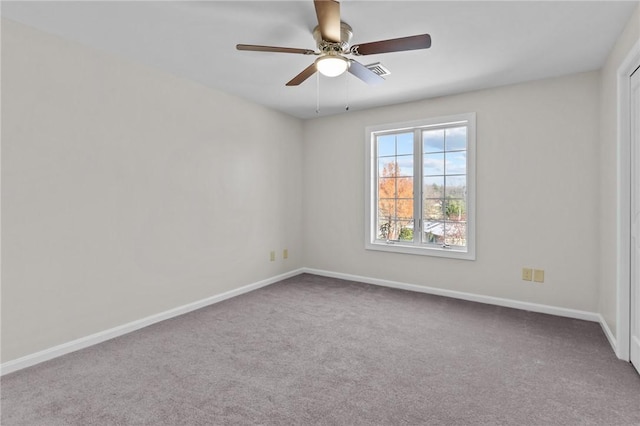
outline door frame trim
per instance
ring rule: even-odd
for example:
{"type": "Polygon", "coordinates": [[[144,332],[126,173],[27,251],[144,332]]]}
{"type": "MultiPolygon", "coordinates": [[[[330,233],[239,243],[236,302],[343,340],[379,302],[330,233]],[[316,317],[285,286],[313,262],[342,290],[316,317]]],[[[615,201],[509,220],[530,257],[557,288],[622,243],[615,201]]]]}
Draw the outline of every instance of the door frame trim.
{"type": "Polygon", "coordinates": [[[631,122],[630,99],[630,76],[640,64],[640,39],[630,50],[617,71],[617,98],[618,102],[617,111],[617,204],[618,215],[617,222],[617,256],[616,341],[617,357],[628,362],[630,358],[630,302],[631,284],[630,269],[631,265],[630,240],[631,226],[630,222],[631,204],[631,136],[628,130],[631,122]]]}

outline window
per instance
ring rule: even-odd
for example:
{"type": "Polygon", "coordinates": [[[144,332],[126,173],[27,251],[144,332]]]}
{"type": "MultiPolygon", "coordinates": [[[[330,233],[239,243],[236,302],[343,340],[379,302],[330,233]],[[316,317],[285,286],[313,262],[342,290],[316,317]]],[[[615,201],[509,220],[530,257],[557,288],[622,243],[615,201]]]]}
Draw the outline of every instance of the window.
{"type": "Polygon", "coordinates": [[[453,116],[436,118],[407,123],[398,123],[367,128],[366,249],[474,260],[475,256],[475,112],[453,116]]]}

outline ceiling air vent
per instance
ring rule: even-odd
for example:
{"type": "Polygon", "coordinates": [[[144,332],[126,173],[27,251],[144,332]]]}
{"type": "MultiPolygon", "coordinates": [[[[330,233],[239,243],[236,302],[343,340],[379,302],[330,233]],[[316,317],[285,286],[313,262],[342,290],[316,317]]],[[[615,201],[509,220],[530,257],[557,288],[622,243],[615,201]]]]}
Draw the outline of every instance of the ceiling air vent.
{"type": "Polygon", "coordinates": [[[366,65],[366,69],[367,68],[376,74],[382,77],[389,75],[390,75],[390,71],[383,66],[379,61],[378,63],[374,63],[372,64],[366,65]]]}

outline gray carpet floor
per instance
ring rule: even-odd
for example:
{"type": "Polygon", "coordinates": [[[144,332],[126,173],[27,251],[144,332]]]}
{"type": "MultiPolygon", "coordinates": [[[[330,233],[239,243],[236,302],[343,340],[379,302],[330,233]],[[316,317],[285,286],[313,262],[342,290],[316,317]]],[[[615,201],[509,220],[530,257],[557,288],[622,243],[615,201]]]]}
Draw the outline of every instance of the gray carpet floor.
{"type": "Polygon", "coordinates": [[[1,381],[1,425],[289,425],[590,425],[640,425],[640,378],[630,364],[617,360],[598,324],[305,274],[3,377],[1,381]]]}

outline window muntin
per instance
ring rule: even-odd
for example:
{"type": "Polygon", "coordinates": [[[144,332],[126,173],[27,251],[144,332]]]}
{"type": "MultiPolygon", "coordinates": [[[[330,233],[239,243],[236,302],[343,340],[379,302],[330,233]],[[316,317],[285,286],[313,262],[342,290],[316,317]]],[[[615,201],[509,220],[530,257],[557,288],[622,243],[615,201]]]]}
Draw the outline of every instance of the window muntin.
{"type": "Polygon", "coordinates": [[[367,211],[367,248],[372,249],[471,259],[475,258],[475,246],[473,220],[474,213],[475,113],[415,122],[381,126],[367,129],[368,176],[371,186],[368,190],[367,211]]]}

